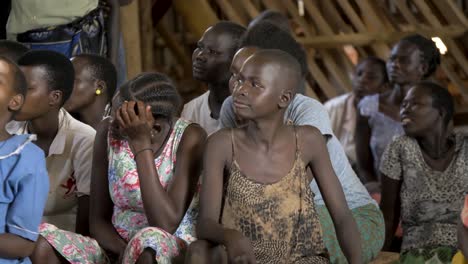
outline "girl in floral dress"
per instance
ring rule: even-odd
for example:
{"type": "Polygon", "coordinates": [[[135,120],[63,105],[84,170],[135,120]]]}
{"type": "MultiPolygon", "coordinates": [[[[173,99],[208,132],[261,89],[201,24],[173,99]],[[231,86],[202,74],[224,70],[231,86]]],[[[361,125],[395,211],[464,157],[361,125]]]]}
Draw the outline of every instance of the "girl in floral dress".
{"type": "Polygon", "coordinates": [[[158,73],[145,73],[126,83],[114,97],[111,117],[103,120],[97,131],[93,164],[90,221],[91,234],[94,239],[66,233],[48,240],[57,251],[64,258],[71,263],[107,263],[116,258],[123,263],[171,263],[183,258],[184,249],[195,239],[194,222],[197,216],[198,198],[198,182],[201,169],[200,165],[206,136],[204,130],[197,125],[175,117],[179,112],[181,101],[176,89],[168,77],[158,73]]]}

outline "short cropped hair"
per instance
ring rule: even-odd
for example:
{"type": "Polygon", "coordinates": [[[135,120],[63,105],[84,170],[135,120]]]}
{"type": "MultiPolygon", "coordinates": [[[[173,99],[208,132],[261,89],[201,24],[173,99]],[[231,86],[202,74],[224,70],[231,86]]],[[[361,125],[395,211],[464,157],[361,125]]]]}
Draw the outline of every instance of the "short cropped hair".
{"type": "Polygon", "coordinates": [[[57,90],[62,91],[62,104],[68,100],[72,92],[74,84],[74,70],[73,65],[69,59],[60,53],[54,51],[44,50],[34,50],[28,52],[18,60],[18,66],[33,66],[42,67],[46,72],[46,80],[50,91],[57,90]]]}

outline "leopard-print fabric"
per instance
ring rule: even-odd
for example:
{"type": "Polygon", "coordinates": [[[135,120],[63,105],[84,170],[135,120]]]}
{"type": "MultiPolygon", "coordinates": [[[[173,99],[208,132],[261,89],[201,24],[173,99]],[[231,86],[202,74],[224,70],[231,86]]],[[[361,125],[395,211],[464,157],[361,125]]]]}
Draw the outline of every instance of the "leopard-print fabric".
{"type": "Polygon", "coordinates": [[[444,246],[456,248],[457,244],[457,224],[465,195],[468,193],[468,136],[460,134],[456,134],[451,137],[455,140],[455,151],[454,158],[444,172],[434,170],[425,162],[420,148],[416,140],[407,136],[402,136],[394,140],[388,147],[384,153],[380,169],[382,173],[392,179],[403,181],[400,193],[401,205],[401,215],[403,231],[403,237],[402,252],[414,249],[429,248],[444,246]]]}
{"type": "Polygon", "coordinates": [[[298,150],[296,150],[296,157],[293,167],[289,173],[278,182],[271,184],[263,184],[252,181],[243,174],[234,158],[231,167],[222,216],[222,223],[224,227],[234,229],[239,231],[251,240],[255,256],[258,263],[328,263],[328,254],[322,238],[322,231],[313,200],[313,194],[310,188],[305,165],[301,158],[298,150]]]}

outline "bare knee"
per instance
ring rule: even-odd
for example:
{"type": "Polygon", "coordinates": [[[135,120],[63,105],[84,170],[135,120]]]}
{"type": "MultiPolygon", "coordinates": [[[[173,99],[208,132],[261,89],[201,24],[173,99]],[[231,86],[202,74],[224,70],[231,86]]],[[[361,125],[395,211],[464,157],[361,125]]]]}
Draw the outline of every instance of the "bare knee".
{"type": "Polygon", "coordinates": [[[36,245],[32,255],[31,256],[31,261],[35,264],[39,264],[46,263],[57,264],[62,263],[61,259],[53,248],[44,237],[40,236],[39,236],[37,242],[36,240],[36,245]]]}

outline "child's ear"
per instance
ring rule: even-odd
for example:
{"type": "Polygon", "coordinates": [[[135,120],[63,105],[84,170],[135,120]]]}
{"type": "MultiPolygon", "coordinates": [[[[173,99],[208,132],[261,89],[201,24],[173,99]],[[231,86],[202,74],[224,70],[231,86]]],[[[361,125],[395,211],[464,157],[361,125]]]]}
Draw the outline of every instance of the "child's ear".
{"type": "Polygon", "coordinates": [[[20,110],[23,105],[24,101],[24,97],[22,94],[18,94],[14,96],[13,97],[9,102],[8,107],[9,111],[11,111],[15,112],[20,110]]]}
{"type": "Polygon", "coordinates": [[[100,95],[104,93],[105,92],[107,88],[106,83],[102,80],[96,80],[94,84],[95,86],[95,93],[96,95],[100,95]]]}
{"type": "Polygon", "coordinates": [[[279,108],[286,108],[289,104],[293,97],[293,92],[289,89],[285,89],[280,96],[279,105],[278,103],[279,108]]]}
{"type": "Polygon", "coordinates": [[[420,63],[419,70],[420,75],[421,73],[421,78],[426,74],[429,68],[429,65],[426,63],[420,63]]]}
{"type": "Polygon", "coordinates": [[[51,106],[62,105],[63,101],[62,103],[63,96],[63,92],[59,90],[54,90],[50,92],[49,93],[49,105],[51,106]]]}

